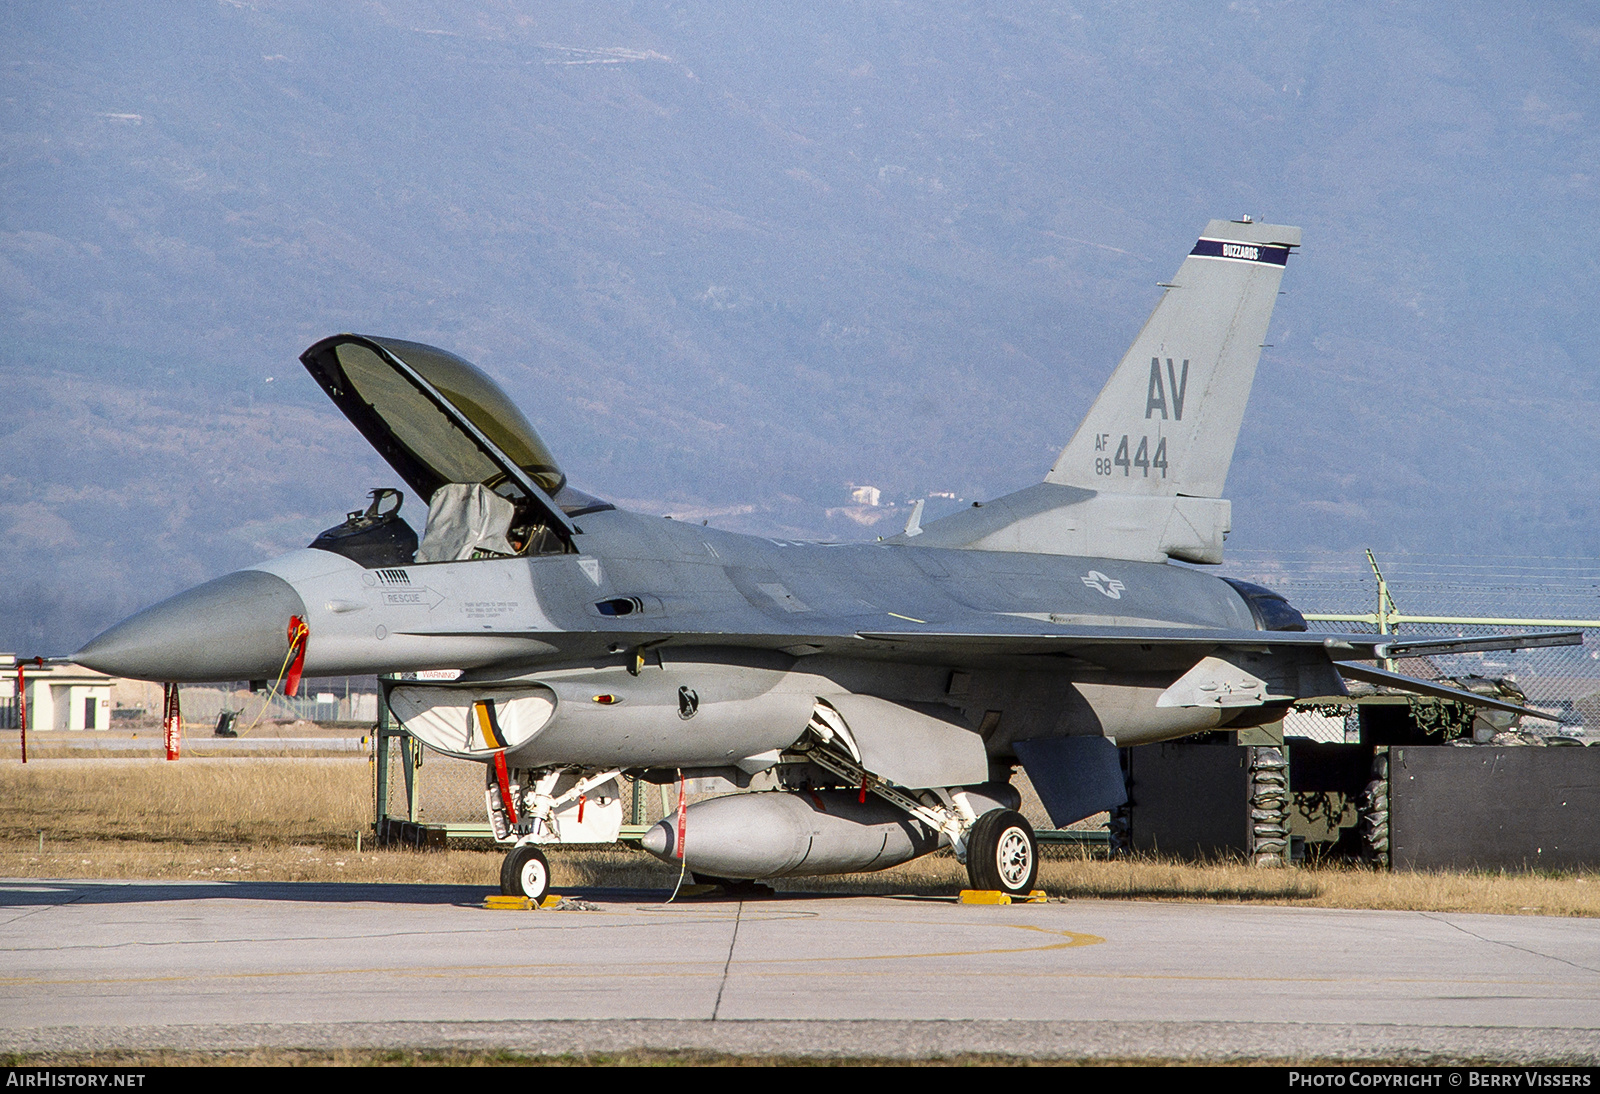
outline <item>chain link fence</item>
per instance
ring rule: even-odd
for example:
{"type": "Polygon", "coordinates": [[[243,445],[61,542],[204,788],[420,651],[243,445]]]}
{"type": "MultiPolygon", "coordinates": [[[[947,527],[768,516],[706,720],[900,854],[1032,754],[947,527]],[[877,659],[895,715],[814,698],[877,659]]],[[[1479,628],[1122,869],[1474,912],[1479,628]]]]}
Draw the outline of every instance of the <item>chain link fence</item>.
{"type": "MultiPolygon", "coordinates": [[[[1557,622],[1513,626],[1508,620],[1600,622],[1600,561],[1564,558],[1393,555],[1377,558],[1386,586],[1387,614],[1400,620],[1389,629],[1402,637],[1468,637],[1572,628],[1557,622]],[[1412,622],[1407,617],[1495,619],[1492,623],[1412,622]]],[[[1526,731],[1545,735],[1560,734],[1600,741],[1600,628],[1585,627],[1583,645],[1398,660],[1395,671],[1425,679],[1505,681],[1526,697],[1526,705],[1549,714],[1556,721],[1525,724],[1526,731]]],[[[1219,573],[1274,588],[1306,615],[1379,615],[1379,579],[1363,554],[1277,554],[1235,552],[1219,573]]],[[[1351,740],[1355,722],[1339,710],[1298,711],[1286,723],[1286,731],[1324,741],[1351,740]]],[[[1321,632],[1377,633],[1376,623],[1309,619],[1308,628],[1321,632]]]]}
{"type": "MultiPolygon", "coordinates": [[[[285,696],[281,691],[253,692],[242,686],[202,685],[186,684],[181,687],[181,705],[184,722],[193,729],[216,725],[223,712],[235,714],[234,731],[254,724],[256,735],[271,734],[285,723],[306,722],[324,725],[335,723],[376,723],[379,697],[374,690],[357,690],[325,681],[311,681],[296,697],[285,696]]],[[[112,716],[116,722],[133,727],[160,725],[160,685],[118,680],[115,689],[117,704],[112,716]],[[130,696],[133,702],[123,705],[130,696]]],[[[4,700],[0,700],[0,719],[4,719],[4,700]]]]}

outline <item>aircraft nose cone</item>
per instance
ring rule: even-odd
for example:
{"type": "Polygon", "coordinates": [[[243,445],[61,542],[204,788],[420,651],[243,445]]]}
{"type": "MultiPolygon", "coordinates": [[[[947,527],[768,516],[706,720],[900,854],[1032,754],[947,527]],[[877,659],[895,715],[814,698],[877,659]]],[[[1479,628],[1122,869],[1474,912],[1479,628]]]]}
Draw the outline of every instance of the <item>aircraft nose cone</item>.
{"type": "Polygon", "coordinates": [[[76,662],[98,671],[122,677],[175,682],[275,678],[282,668],[289,648],[287,632],[290,616],[307,617],[303,599],[287,581],[266,572],[246,570],[224,576],[156,604],[124,620],[93,639],[73,656],[76,662]]]}

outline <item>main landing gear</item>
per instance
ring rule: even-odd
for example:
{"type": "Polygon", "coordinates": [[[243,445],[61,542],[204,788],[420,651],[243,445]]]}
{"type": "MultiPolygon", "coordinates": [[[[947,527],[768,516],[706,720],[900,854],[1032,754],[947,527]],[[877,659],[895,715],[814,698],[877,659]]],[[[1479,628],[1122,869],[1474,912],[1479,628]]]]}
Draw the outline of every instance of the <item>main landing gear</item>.
{"type": "Polygon", "coordinates": [[[997,809],[985,813],[974,822],[966,840],[966,864],[972,887],[977,890],[1000,891],[1012,896],[1025,895],[1031,891],[1037,876],[1038,862],[1037,842],[1031,824],[1015,810],[997,809]]]}
{"type": "Polygon", "coordinates": [[[1031,892],[1038,875],[1038,846],[1031,823],[1013,808],[993,808],[979,813],[971,794],[959,787],[935,788],[912,792],[883,782],[852,758],[820,744],[804,751],[804,758],[844,778],[847,785],[856,784],[907,812],[912,818],[938,833],[967,867],[972,889],[1022,896],[1031,892]]]}

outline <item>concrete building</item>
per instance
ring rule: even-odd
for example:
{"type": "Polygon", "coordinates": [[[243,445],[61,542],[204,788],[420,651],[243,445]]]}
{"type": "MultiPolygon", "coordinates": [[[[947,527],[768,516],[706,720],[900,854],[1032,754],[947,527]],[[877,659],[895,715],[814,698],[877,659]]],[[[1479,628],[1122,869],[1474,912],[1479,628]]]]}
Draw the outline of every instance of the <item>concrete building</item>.
{"type": "Polygon", "coordinates": [[[0,703],[9,698],[10,706],[3,714],[8,727],[15,728],[20,714],[18,699],[25,700],[29,729],[34,730],[102,731],[109,728],[112,720],[112,677],[74,664],[23,665],[21,675],[25,685],[21,696],[17,692],[18,669],[13,655],[0,653],[0,703]]]}

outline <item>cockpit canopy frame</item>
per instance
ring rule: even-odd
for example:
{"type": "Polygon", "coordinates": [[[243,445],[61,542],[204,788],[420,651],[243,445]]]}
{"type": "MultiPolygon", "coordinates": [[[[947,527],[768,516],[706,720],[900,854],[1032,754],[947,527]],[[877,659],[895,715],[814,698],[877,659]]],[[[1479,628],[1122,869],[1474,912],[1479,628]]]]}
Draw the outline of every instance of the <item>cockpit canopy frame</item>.
{"type": "Polygon", "coordinates": [[[1272,589],[1240,579],[1224,577],[1223,581],[1234,588],[1249,607],[1258,630],[1304,632],[1309,629],[1302,613],[1288,602],[1286,598],[1272,589]]]}
{"type": "Polygon", "coordinates": [[[464,359],[436,347],[395,339],[342,333],[319,341],[300,356],[303,364],[333,402],[425,503],[438,489],[448,483],[483,483],[544,524],[569,545],[578,530],[554,498],[566,485],[566,476],[525,416],[491,378],[464,359]]]}

